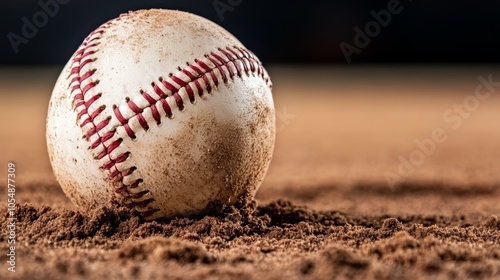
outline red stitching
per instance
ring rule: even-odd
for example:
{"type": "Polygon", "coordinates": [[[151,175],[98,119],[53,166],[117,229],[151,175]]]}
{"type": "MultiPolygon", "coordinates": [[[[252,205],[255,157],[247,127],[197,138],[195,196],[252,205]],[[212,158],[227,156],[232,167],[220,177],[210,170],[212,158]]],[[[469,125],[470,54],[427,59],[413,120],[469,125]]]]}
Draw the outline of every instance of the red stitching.
{"type": "Polygon", "coordinates": [[[194,92],[190,85],[188,83],[185,88],[191,103],[193,103],[195,101],[194,92]]]}
{"type": "Polygon", "coordinates": [[[143,111],[143,109],[139,108],[134,102],[130,101],[127,102],[127,103],[129,107],[133,112],[137,114],[141,114],[143,111]]]}
{"type": "Polygon", "coordinates": [[[138,115],[137,113],[137,118],[139,123],[144,129],[148,130],[149,128],[149,127],[146,120],[145,120],[144,116],[140,113],[138,115]]]}
{"type": "Polygon", "coordinates": [[[143,182],[142,181],[142,179],[138,179],[134,181],[129,187],[130,189],[134,189],[134,188],[138,187],[139,183],[143,182]]]}
{"type": "Polygon", "coordinates": [[[116,108],[115,106],[114,111],[115,115],[120,123],[124,124],[123,125],[128,123],[128,120],[125,118],[123,116],[117,106],[116,108]]]}
{"type": "Polygon", "coordinates": [[[161,122],[161,117],[159,112],[155,104],[151,104],[151,109],[153,117],[157,123],[158,124],[162,123],[161,122]]]}
{"type": "Polygon", "coordinates": [[[136,167],[131,167],[133,168],[130,168],[122,172],[122,175],[125,176],[132,174],[132,171],[133,173],[136,169],[136,167]]]}
{"type": "Polygon", "coordinates": [[[182,69],[181,72],[187,76],[188,76],[190,80],[195,80],[196,78],[193,74],[185,69],[182,69]]]}
{"type": "Polygon", "coordinates": [[[210,82],[207,75],[203,75],[202,78],[208,93],[211,93],[212,90],[210,82]]]}
{"type": "Polygon", "coordinates": [[[202,61],[198,61],[198,63],[197,64],[201,67],[208,72],[212,70],[211,68],[202,61]]]}
{"type": "Polygon", "coordinates": [[[130,152],[127,152],[123,153],[116,157],[115,162],[116,163],[114,164],[123,162],[129,157],[130,153],[130,152]]]}
{"type": "Polygon", "coordinates": [[[175,87],[170,83],[164,80],[161,81],[161,82],[163,85],[164,86],[172,93],[177,91],[178,89],[175,87]]]}
{"type": "Polygon", "coordinates": [[[171,79],[176,83],[182,87],[184,87],[188,84],[187,83],[178,77],[176,76],[171,76],[171,79]]]}
{"type": "Polygon", "coordinates": [[[194,82],[198,91],[200,97],[204,96],[203,95],[203,90],[199,81],[200,80],[195,80],[194,82]]]}
{"type": "Polygon", "coordinates": [[[157,86],[159,85],[157,85],[153,83],[152,82],[153,89],[156,94],[163,98],[166,97],[165,93],[157,86]]]}
{"type": "Polygon", "coordinates": [[[219,85],[219,80],[218,82],[217,76],[216,76],[214,71],[209,71],[208,74],[209,72],[211,76],[214,83],[216,87],[219,85]]]}
{"type": "MultiPolygon", "coordinates": [[[[96,93],[93,91],[100,81],[91,79],[96,72],[96,69],[88,70],[84,68],[97,59],[93,56],[98,50],[94,49],[99,45],[99,40],[107,27],[114,22],[121,19],[121,16],[102,25],[88,36],[74,55],[69,76],[71,93],[73,96],[73,106],[77,113],[77,121],[84,117],[80,125],[83,129],[87,127],[84,137],[88,140],[95,135],[97,139],[93,141],[89,148],[94,150],[102,145],[102,149],[95,157],[95,159],[100,159],[108,157],[108,161],[100,167],[110,171],[109,178],[111,181],[122,180],[124,176],[131,175],[135,168],[130,168],[124,171],[119,171],[116,165],[127,160],[131,152],[120,153],[115,159],[111,158],[110,154],[118,148],[124,139],[120,138],[106,146],[105,142],[111,139],[116,133],[116,129],[106,132],[101,135],[101,131],[111,122],[111,115],[97,123],[96,119],[105,110],[105,105],[101,105],[92,111],[91,106],[101,97],[101,93],[96,93]]],[[[143,206],[152,202],[152,198],[135,204],[143,206]]],[[[136,187],[143,179],[137,179],[130,185],[136,187]]],[[[129,136],[133,136],[133,132],[129,127],[129,136]]],[[[154,210],[148,210],[147,213],[154,213],[154,210]]],[[[135,108],[135,104],[131,103],[131,108],[135,108]]],[[[142,108],[136,111],[142,113],[142,108]]],[[[143,125],[148,126],[143,119],[143,125]]],[[[123,123],[124,119],[117,118],[123,123]]],[[[138,118],[140,122],[143,117],[138,118]]],[[[142,192],[139,194],[143,195],[146,193],[142,192]]],[[[130,193],[126,193],[130,198],[130,193]]]]}
{"type": "MultiPolygon", "coordinates": [[[[176,102],[178,108],[182,111],[184,108],[184,106],[182,98],[177,91],[173,95],[176,102]]],[[[138,116],[141,114],[136,115],[138,116]]]]}
{"type": "Polygon", "coordinates": [[[135,194],[131,195],[131,198],[135,199],[143,197],[143,196],[149,192],[148,190],[144,190],[144,191],[139,192],[135,194]]]}
{"type": "MultiPolygon", "coordinates": [[[[204,72],[197,67],[193,64],[189,65],[190,68],[197,72],[198,75],[200,76],[204,75],[204,72]]],[[[196,63],[199,60],[195,60],[196,63]]]]}
{"type": "MultiPolygon", "coordinates": [[[[137,206],[140,207],[146,207],[155,200],[151,198],[149,199],[147,199],[143,201],[137,202],[136,203],[137,206]]],[[[135,199],[141,198],[145,194],[149,192],[148,190],[147,192],[142,194],[143,195],[132,197],[132,199],[136,198],[135,199]]],[[[145,215],[144,212],[143,215],[145,215]]]]}
{"type": "Polygon", "coordinates": [[[173,115],[169,104],[168,103],[163,97],[161,100],[160,98],[160,102],[163,108],[167,115],[167,117],[172,118],[173,115]]]}
{"type": "Polygon", "coordinates": [[[135,134],[131,128],[130,128],[129,124],[125,124],[124,127],[128,136],[133,139],[137,138],[136,137],[135,134]]]}
{"type": "Polygon", "coordinates": [[[97,139],[90,147],[91,149],[95,149],[96,148],[101,144],[105,142],[114,136],[115,132],[116,131],[108,131],[110,132],[106,132],[102,137],[97,139]]]}
{"type": "Polygon", "coordinates": [[[156,102],[156,101],[155,99],[145,92],[141,90],[141,93],[143,97],[147,100],[150,105],[154,105],[156,102]]]}

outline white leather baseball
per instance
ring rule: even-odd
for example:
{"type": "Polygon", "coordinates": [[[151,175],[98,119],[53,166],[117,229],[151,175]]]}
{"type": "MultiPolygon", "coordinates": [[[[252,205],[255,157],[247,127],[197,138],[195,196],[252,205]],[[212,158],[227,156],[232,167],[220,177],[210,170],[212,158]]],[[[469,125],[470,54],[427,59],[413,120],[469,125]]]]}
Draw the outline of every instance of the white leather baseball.
{"type": "Polygon", "coordinates": [[[184,12],[164,10],[143,10],[125,14],[104,24],[88,36],[64,68],[54,88],[49,106],[47,121],[47,142],[50,159],[56,178],[71,201],[84,211],[108,204],[115,198],[139,212],[147,219],[204,213],[221,205],[231,205],[243,197],[253,197],[261,184],[271,160],[275,136],[275,118],[270,79],[259,60],[234,37],[218,25],[198,16],[184,12]]]}

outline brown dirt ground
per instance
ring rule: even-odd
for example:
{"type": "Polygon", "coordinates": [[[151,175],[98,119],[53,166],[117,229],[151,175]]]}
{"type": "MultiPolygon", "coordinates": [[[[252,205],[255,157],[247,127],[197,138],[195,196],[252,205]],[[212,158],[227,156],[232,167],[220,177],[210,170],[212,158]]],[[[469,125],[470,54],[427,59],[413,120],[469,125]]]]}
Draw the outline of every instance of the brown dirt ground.
{"type": "Polygon", "coordinates": [[[0,224],[0,274],[2,279],[326,279],[334,278],[389,279],[500,279],[500,128],[500,97],[495,93],[462,119],[462,123],[455,131],[443,117],[443,113],[473,94],[478,83],[477,76],[498,73],[498,69],[476,67],[458,70],[450,67],[338,68],[292,68],[274,67],[269,70],[273,79],[279,131],[272,166],[253,204],[237,207],[229,207],[220,213],[209,216],[161,221],[143,222],[125,209],[96,209],[91,213],[78,213],[53,178],[45,146],[44,130],[47,101],[59,69],[4,69],[0,71],[0,111],[2,122],[0,156],[0,224]],[[403,181],[392,187],[387,184],[383,172],[397,173],[400,155],[407,158],[416,148],[414,141],[429,138],[434,128],[442,128],[447,138],[403,181]],[[7,169],[7,162],[16,163],[16,273],[7,270],[7,169]]]}

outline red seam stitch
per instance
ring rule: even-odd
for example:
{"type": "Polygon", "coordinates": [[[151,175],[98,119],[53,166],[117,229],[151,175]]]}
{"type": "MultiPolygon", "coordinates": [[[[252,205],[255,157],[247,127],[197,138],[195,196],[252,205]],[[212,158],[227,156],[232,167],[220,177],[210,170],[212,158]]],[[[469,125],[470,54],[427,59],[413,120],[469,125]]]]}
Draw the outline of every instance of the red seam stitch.
{"type": "MultiPolygon", "coordinates": [[[[243,71],[248,74],[257,72],[271,87],[269,76],[265,72],[261,64],[249,50],[235,47],[223,49],[219,49],[219,52],[224,55],[227,59],[218,54],[213,52],[204,57],[214,65],[212,68],[203,61],[199,60],[195,60],[195,64],[188,64],[188,68],[180,69],[179,73],[183,73],[191,79],[191,81],[184,81],[178,76],[174,75],[170,75],[171,80],[182,87],[176,88],[172,83],[164,79],[160,78],[160,82],[171,92],[168,97],[154,82],[152,85],[154,92],[162,91],[157,95],[161,98],[157,101],[154,101],[153,97],[141,90],[142,95],[148,103],[153,113],[153,118],[158,121],[156,104],[160,102],[168,117],[172,116],[172,112],[169,104],[165,99],[172,95],[178,108],[182,110],[184,106],[184,102],[179,92],[183,87],[186,91],[190,100],[194,97],[194,92],[190,82],[194,83],[201,97],[204,91],[202,86],[199,81],[203,80],[205,89],[209,94],[212,90],[212,82],[216,87],[220,83],[214,69],[218,69],[222,80],[227,80],[227,76],[222,66],[229,72],[231,78],[237,73],[239,77],[243,71]],[[188,69],[192,69],[201,76],[196,78],[188,69]],[[235,74],[229,63],[233,63],[236,72],[235,74]],[[240,64],[243,64],[243,70],[240,64]]],[[[136,117],[142,127],[146,126],[143,114],[146,107],[142,108],[132,101],[128,101],[128,106],[134,115],[128,118],[124,118],[119,108],[115,108],[115,114],[122,125],[126,127],[130,119],[136,117]]],[[[136,135],[132,130],[130,134],[136,135]]]]}
{"type": "MultiPolygon", "coordinates": [[[[217,67],[222,65],[225,63],[220,64],[218,60],[213,58],[213,53],[214,55],[213,51],[209,56],[206,56],[207,59],[214,64],[215,68],[217,68],[217,67]]],[[[211,70],[213,70],[212,68],[211,70]]]]}
{"type": "Polygon", "coordinates": [[[212,53],[212,56],[215,57],[216,61],[212,60],[214,59],[212,58],[209,59],[216,65],[218,65],[217,69],[218,67],[219,72],[221,75],[224,82],[225,83],[229,82],[228,81],[225,71],[223,71],[222,67],[226,67],[226,68],[230,74],[230,77],[232,72],[232,71],[224,61],[221,57],[214,53],[212,53]]]}
{"type": "Polygon", "coordinates": [[[125,126],[124,127],[127,134],[130,138],[135,139],[136,137],[134,132],[130,127],[128,123],[123,125],[125,126]]]}
{"type": "Polygon", "coordinates": [[[122,180],[121,172],[118,170],[116,170],[112,172],[108,177],[108,179],[114,182],[119,181],[117,180],[122,180]]]}
{"type": "Polygon", "coordinates": [[[185,88],[191,103],[193,103],[195,100],[193,89],[192,89],[190,84],[187,84],[185,88]]]}
{"type": "Polygon", "coordinates": [[[101,111],[104,111],[105,106],[103,106],[105,105],[101,106],[95,110],[95,111],[90,114],[90,117],[92,121],[101,113],[103,112],[101,111]]]}
{"type": "Polygon", "coordinates": [[[115,132],[113,131],[108,131],[110,132],[106,132],[102,137],[97,139],[93,144],[92,142],[91,149],[93,149],[97,148],[100,144],[105,142],[114,136],[115,132]]]}
{"type": "Polygon", "coordinates": [[[79,77],[79,82],[82,82],[94,74],[95,70],[89,70],[91,71],[87,71],[83,76],[79,77]]]}
{"type": "Polygon", "coordinates": [[[196,79],[194,82],[198,91],[199,96],[202,97],[203,95],[203,90],[201,84],[199,83],[199,79],[196,79]]]}
{"type": "Polygon", "coordinates": [[[81,127],[83,127],[88,124],[91,123],[91,119],[90,118],[86,118],[82,123],[80,126],[81,127]]]}
{"type": "MultiPolygon", "coordinates": [[[[208,72],[212,69],[202,61],[198,61],[198,65],[204,69],[208,72]]],[[[202,75],[205,74],[204,72],[202,75]]]]}
{"type": "Polygon", "coordinates": [[[107,154],[110,154],[112,152],[122,143],[123,139],[121,138],[120,138],[116,140],[109,145],[106,150],[107,154]]]}
{"type": "MultiPolygon", "coordinates": [[[[115,21],[122,19],[127,15],[123,15],[118,18],[110,20],[91,33],[84,41],[75,54],[73,60],[70,70],[70,77],[75,76],[70,79],[71,93],[75,94],[74,99],[74,109],[78,108],[77,119],[78,121],[83,115],[87,116],[80,126],[92,125],[85,135],[88,141],[92,135],[97,134],[97,138],[88,148],[95,149],[102,145],[103,149],[95,158],[101,159],[107,156],[109,160],[100,167],[106,170],[110,170],[109,179],[113,181],[122,181],[124,176],[132,174],[136,170],[135,166],[124,171],[119,171],[116,165],[128,159],[130,153],[126,152],[119,155],[114,159],[110,158],[110,154],[119,147],[122,142],[121,138],[106,146],[105,142],[113,137],[116,133],[116,129],[106,132],[101,136],[99,132],[106,127],[110,123],[111,119],[107,118],[96,125],[93,120],[104,111],[105,106],[101,106],[89,113],[89,108],[96,100],[100,98],[100,94],[95,95],[85,101],[85,95],[98,84],[98,81],[93,81],[89,83],[82,88],[82,82],[93,76],[96,70],[90,70],[81,75],[82,69],[97,59],[90,57],[98,51],[90,48],[96,47],[99,43],[98,41],[107,27],[115,21]]],[[[148,125],[143,115],[143,108],[139,108],[134,102],[128,102],[129,108],[135,113],[141,126],[147,129],[148,125]]],[[[129,137],[134,138],[135,134],[128,124],[128,119],[125,119],[118,108],[114,108],[113,111],[118,120],[124,127],[129,137]]],[[[149,95],[143,93],[143,97],[149,102],[154,118],[159,122],[160,116],[158,111],[155,106],[156,101],[149,95]]],[[[116,193],[124,191],[130,199],[131,194],[128,192],[128,188],[136,188],[142,181],[142,179],[137,179],[129,186],[125,186],[115,189],[116,193]]],[[[129,206],[145,207],[155,200],[151,198],[146,200],[137,202],[132,201],[129,206]]],[[[145,217],[153,214],[160,209],[149,209],[145,211],[142,211],[145,217]]],[[[160,88],[157,87],[153,90],[161,97],[166,97],[160,88]]],[[[134,195],[134,198],[139,198],[149,192],[146,190],[134,195]]],[[[170,118],[171,116],[171,110],[165,110],[170,118]]],[[[168,105],[163,108],[169,108],[168,105]]]]}
{"type": "Polygon", "coordinates": [[[183,110],[184,106],[183,101],[181,97],[178,92],[175,92],[173,95],[176,102],[177,106],[180,110],[183,110]]]}
{"type": "Polygon", "coordinates": [[[147,100],[150,105],[152,105],[156,103],[156,99],[155,101],[154,98],[150,96],[147,92],[141,91],[142,96],[146,99],[144,100],[147,100]]]}
{"type": "Polygon", "coordinates": [[[211,71],[207,72],[211,74],[210,75],[215,86],[217,87],[219,85],[219,81],[216,75],[215,76],[215,72],[213,70],[211,71]]]}
{"type": "Polygon", "coordinates": [[[238,58],[226,50],[224,49],[220,49],[220,52],[226,56],[230,61],[236,60],[238,58]]]}
{"type": "Polygon", "coordinates": [[[151,110],[153,118],[154,118],[158,125],[161,121],[161,117],[159,112],[156,106],[156,104],[151,104],[151,110]]]}
{"type": "Polygon", "coordinates": [[[159,86],[153,83],[152,86],[153,84],[153,89],[155,93],[159,96],[161,97],[159,98],[165,98],[166,96],[166,94],[158,87],[159,86]]]}
{"type": "Polygon", "coordinates": [[[90,139],[91,135],[92,136],[104,128],[110,121],[110,119],[108,118],[100,122],[99,124],[95,125],[92,120],[89,120],[91,118],[89,118],[85,120],[86,124],[91,123],[96,127],[91,128],[91,130],[90,131],[86,133],[86,139],[90,139]],[[87,122],[88,119],[89,121],[87,122]]]}
{"type": "MultiPolygon", "coordinates": [[[[103,168],[105,170],[109,170],[113,167],[115,166],[115,161],[113,160],[110,161],[102,165],[101,168],[103,168]]],[[[104,151],[103,157],[107,155],[106,151],[105,153],[104,151]]],[[[99,157],[98,159],[100,159],[99,157]]]]}
{"type": "Polygon", "coordinates": [[[192,73],[185,69],[182,69],[181,72],[185,74],[185,75],[189,77],[190,81],[191,80],[197,79],[196,78],[192,73]]]}
{"type": "Polygon", "coordinates": [[[137,168],[133,167],[131,168],[130,168],[122,172],[121,173],[122,176],[127,176],[133,173],[136,169],[137,168]]]}
{"type": "Polygon", "coordinates": [[[242,77],[242,72],[243,72],[241,68],[240,63],[242,63],[241,60],[236,60],[232,61],[232,62],[236,69],[236,74],[240,77],[242,77]]]}
{"type": "Polygon", "coordinates": [[[140,192],[139,192],[135,194],[132,194],[131,197],[133,199],[137,199],[142,197],[146,194],[149,193],[149,190],[145,190],[140,192]]]}
{"type": "Polygon", "coordinates": [[[87,114],[87,109],[85,108],[83,109],[82,110],[78,112],[77,116],[77,120],[78,120],[85,114],[87,114]]]}
{"type": "Polygon", "coordinates": [[[76,107],[83,105],[84,105],[85,108],[89,108],[95,101],[101,97],[101,95],[99,94],[93,96],[88,100],[87,101],[81,100],[77,103],[76,107]]]}
{"type": "Polygon", "coordinates": [[[94,61],[94,59],[88,59],[84,60],[84,61],[80,63],[79,70],[80,70],[85,66],[90,63],[94,61]]]}
{"type": "Polygon", "coordinates": [[[96,128],[99,132],[101,130],[108,125],[111,119],[109,118],[107,118],[105,119],[98,124],[97,124],[96,128]]]}
{"type": "Polygon", "coordinates": [[[147,130],[148,128],[149,130],[149,127],[145,118],[144,117],[140,112],[138,115],[137,113],[137,118],[139,123],[143,128],[147,130]]]}
{"type": "Polygon", "coordinates": [[[121,111],[117,108],[119,107],[115,107],[113,110],[115,115],[120,123],[123,125],[127,124],[128,123],[128,119],[124,118],[122,114],[121,115],[121,111]]]}
{"type": "MultiPolygon", "coordinates": [[[[143,201],[137,202],[136,201],[136,205],[139,207],[145,207],[150,204],[150,203],[154,201],[154,199],[152,198],[150,198],[143,201]]],[[[137,198],[141,198],[139,197],[134,197],[137,198]]]]}
{"type": "Polygon", "coordinates": [[[129,187],[130,188],[137,188],[140,182],[141,184],[142,180],[143,179],[138,179],[134,181],[129,187]]]}
{"type": "Polygon", "coordinates": [[[219,63],[220,66],[225,65],[225,62],[222,57],[221,57],[217,54],[212,52],[211,55],[216,58],[219,63]]]}
{"type": "Polygon", "coordinates": [[[249,72],[249,70],[246,62],[247,62],[246,58],[241,58],[240,62],[241,61],[242,62],[244,69],[245,73],[248,74],[249,72]]]}
{"type": "Polygon", "coordinates": [[[163,85],[172,93],[176,92],[177,90],[177,88],[175,87],[170,83],[164,80],[161,81],[162,85],[163,85]]]}
{"type": "Polygon", "coordinates": [[[184,87],[188,84],[187,83],[178,77],[176,76],[172,76],[171,79],[176,83],[182,87],[184,87]]]}
{"type": "MultiPolygon", "coordinates": [[[[123,162],[129,157],[130,153],[126,152],[119,155],[114,159],[111,159],[110,154],[119,147],[123,140],[121,138],[113,142],[107,146],[104,143],[115,135],[116,130],[105,132],[102,136],[98,133],[110,123],[111,118],[107,118],[96,124],[94,122],[95,118],[101,114],[105,109],[104,105],[99,107],[92,112],[89,112],[89,108],[95,101],[101,97],[100,93],[92,96],[87,101],[85,98],[86,94],[98,84],[98,81],[92,81],[84,86],[81,84],[95,74],[96,70],[89,70],[82,74],[82,69],[97,59],[90,57],[98,51],[90,48],[98,46],[98,41],[105,30],[113,21],[120,20],[122,17],[108,21],[102,25],[88,36],[81,45],[79,50],[75,53],[70,70],[70,77],[71,93],[75,94],[73,98],[74,104],[74,109],[78,108],[77,117],[78,121],[82,116],[86,116],[85,120],[80,125],[82,128],[87,125],[92,126],[85,135],[85,139],[89,140],[91,136],[97,134],[97,139],[90,145],[89,149],[95,149],[102,145],[103,149],[96,157],[98,160],[108,156],[109,160],[100,167],[106,170],[110,170],[109,176],[110,180],[123,180],[123,176],[130,175],[136,168],[130,168],[122,173],[116,168],[116,164],[123,162]],[[115,171],[111,171],[114,167],[115,171]]],[[[114,112],[120,122],[125,125],[125,129],[131,138],[134,134],[126,122],[128,122],[115,107],[114,112]]],[[[138,203],[133,203],[133,206],[138,205],[143,208],[155,199],[149,199],[138,203]]],[[[136,107],[133,103],[128,105],[137,113],[142,113],[144,109],[136,107]]],[[[138,118],[141,125],[147,127],[145,120],[141,114],[138,118]]],[[[154,213],[158,209],[152,209],[147,211],[146,216],[154,213]]],[[[142,179],[138,179],[133,184],[134,188],[138,186],[142,179]]],[[[154,102],[153,97],[149,101],[154,102]]],[[[125,188],[129,197],[127,189],[125,188]]]]}
{"type": "Polygon", "coordinates": [[[84,97],[86,93],[91,89],[96,86],[96,82],[90,82],[90,83],[86,85],[82,90],[81,88],[81,91],[84,97]]]}
{"type": "MultiPolygon", "coordinates": [[[[241,59],[242,58],[241,55],[240,55],[236,52],[232,49],[234,48],[228,48],[227,50],[234,55],[237,59],[241,59]]],[[[234,60],[236,60],[235,58],[234,60]]]]}
{"type": "MultiPolygon", "coordinates": [[[[79,57],[74,60],[76,62],[82,62],[80,61],[90,55],[95,54],[95,51],[88,51],[86,52],[85,52],[79,57]]],[[[91,45],[85,47],[87,48],[94,47],[97,45],[95,44],[91,45]]],[[[89,60],[92,61],[92,59],[89,60]]]]}
{"type": "Polygon", "coordinates": [[[115,162],[115,163],[119,163],[123,162],[129,157],[130,153],[131,152],[127,152],[123,153],[116,157],[115,162]]]}
{"type": "Polygon", "coordinates": [[[123,186],[119,188],[115,188],[114,191],[114,192],[119,194],[127,191],[128,186],[123,186]]]}
{"type": "Polygon", "coordinates": [[[208,78],[207,74],[206,74],[202,76],[203,82],[204,80],[205,86],[206,88],[208,93],[211,93],[212,89],[210,82],[208,78]]]}
{"type": "MultiPolygon", "coordinates": [[[[198,80],[203,80],[205,89],[208,93],[212,93],[212,85],[219,86],[219,78],[215,73],[215,69],[218,69],[222,80],[226,82],[228,79],[223,67],[226,69],[232,79],[235,74],[233,70],[230,66],[232,62],[239,77],[243,71],[247,74],[251,72],[256,72],[268,83],[270,83],[267,73],[265,73],[260,69],[263,69],[262,65],[249,50],[244,49],[233,47],[235,48],[219,49],[220,53],[224,55],[227,59],[225,59],[218,54],[213,52],[204,57],[214,65],[212,68],[203,61],[196,59],[194,64],[189,64],[188,68],[180,69],[180,73],[184,74],[192,80],[186,82],[176,75],[170,75],[171,83],[165,79],[159,79],[164,87],[171,92],[169,96],[173,96],[175,103],[181,111],[184,107],[184,102],[179,93],[179,89],[184,88],[191,102],[194,102],[194,91],[189,82],[194,82],[199,95],[202,96],[204,91],[202,86],[198,80]],[[195,72],[201,76],[197,78],[187,69],[193,69],[195,72]],[[175,87],[173,83],[179,84],[180,88],[175,87]],[[240,62],[244,66],[241,68],[240,62]]],[[[127,126],[129,120],[136,117],[143,128],[146,128],[147,124],[143,115],[145,108],[140,108],[134,101],[127,101],[128,107],[135,114],[127,119],[121,113],[119,108],[114,109],[115,115],[131,137],[136,134],[127,126]]],[[[159,101],[168,117],[172,117],[172,113],[169,103],[165,100],[168,96],[154,83],[152,83],[153,90],[157,93],[160,98],[159,101]]],[[[150,105],[154,120],[159,121],[158,117],[159,113],[155,105],[158,101],[153,102],[153,97],[142,91],[142,95],[150,105]]]]}
{"type": "Polygon", "coordinates": [[[135,113],[137,114],[141,114],[143,111],[144,110],[140,108],[132,101],[128,101],[127,104],[130,109],[135,113]]]}
{"type": "Polygon", "coordinates": [[[198,78],[203,75],[204,75],[204,72],[193,64],[190,64],[189,67],[198,73],[199,77],[198,78]]]}
{"type": "Polygon", "coordinates": [[[172,113],[170,106],[167,101],[163,98],[161,99],[160,100],[161,104],[162,102],[162,106],[167,115],[167,117],[171,118],[173,114],[172,113]]]}

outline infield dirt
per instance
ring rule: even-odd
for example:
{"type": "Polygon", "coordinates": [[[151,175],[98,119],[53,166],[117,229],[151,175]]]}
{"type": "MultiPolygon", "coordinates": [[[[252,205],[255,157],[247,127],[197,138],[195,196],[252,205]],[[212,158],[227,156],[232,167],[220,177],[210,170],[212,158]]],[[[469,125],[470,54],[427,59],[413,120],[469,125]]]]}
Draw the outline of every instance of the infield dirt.
{"type": "Polygon", "coordinates": [[[458,127],[442,116],[475,93],[479,75],[486,77],[496,69],[474,68],[459,71],[448,68],[393,68],[307,69],[270,67],[270,73],[273,78],[278,130],[276,148],[270,170],[254,201],[245,205],[239,205],[209,216],[145,222],[122,207],[103,207],[88,213],[78,213],[62,191],[53,177],[46,150],[44,132],[48,98],[59,69],[2,70],[0,89],[0,108],[2,119],[0,157],[3,164],[0,203],[0,270],[1,279],[356,279],[500,279],[500,129],[500,100],[496,92],[463,117],[458,127]],[[9,272],[6,254],[10,251],[7,204],[7,162],[16,164],[16,273],[9,272]],[[435,128],[442,129],[446,140],[435,144],[435,150],[405,175],[398,171],[402,161],[420,148],[414,142],[430,139],[435,128]],[[386,172],[400,176],[401,180],[397,185],[387,184],[386,172]],[[28,84],[22,80],[27,76],[34,77],[28,84]]]}

